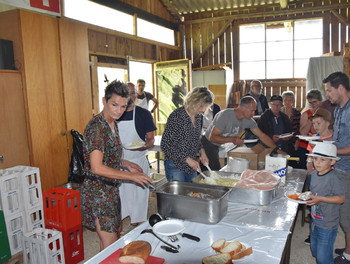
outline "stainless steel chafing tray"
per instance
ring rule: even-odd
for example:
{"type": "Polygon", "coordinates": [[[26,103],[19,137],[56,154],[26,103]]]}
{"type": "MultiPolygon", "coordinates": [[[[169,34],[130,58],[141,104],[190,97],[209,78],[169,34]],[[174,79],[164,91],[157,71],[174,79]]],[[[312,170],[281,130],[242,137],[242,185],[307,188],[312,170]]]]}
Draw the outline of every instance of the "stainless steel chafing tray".
{"type": "MultiPolygon", "coordinates": [[[[252,189],[240,188],[232,187],[232,190],[229,195],[229,201],[232,202],[243,203],[255,205],[269,205],[275,196],[276,196],[278,185],[274,188],[269,190],[262,190],[252,189]]],[[[199,183],[199,181],[204,178],[200,174],[193,179],[193,182],[200,184],[211,186],[216,186],[214,185],[210,185],[203,183],[199,183]]],[[[228,173],[227,171],[226,174],[228,173]]]]}
{"type": "Polygon", "coordinates": [[[227,214],[228,200],[228,196],[231,188],[223,186],[204,185],[204,184],[171,181],[165,183],[157,188],[156,188],[158,212],[164,216],[177,218],[207,224],[216,224],[227,214]],[[198,197],[190,196],[191,193],[202,193],[204,198],[198,197]]]}

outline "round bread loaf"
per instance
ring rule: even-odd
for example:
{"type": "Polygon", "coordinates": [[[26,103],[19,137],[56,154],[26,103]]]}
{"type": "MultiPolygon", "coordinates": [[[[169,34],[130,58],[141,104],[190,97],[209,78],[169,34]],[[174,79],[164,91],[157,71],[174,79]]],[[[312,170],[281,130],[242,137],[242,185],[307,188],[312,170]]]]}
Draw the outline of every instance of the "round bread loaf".
{"type": "Polygon", "coordinates": [[[146,241],[139,240],[130,243],[125,246],[122,251],[119,257],[119,261],[123,263],[141,264],[145,264],[151,252],[151,244],[146,241]]]}

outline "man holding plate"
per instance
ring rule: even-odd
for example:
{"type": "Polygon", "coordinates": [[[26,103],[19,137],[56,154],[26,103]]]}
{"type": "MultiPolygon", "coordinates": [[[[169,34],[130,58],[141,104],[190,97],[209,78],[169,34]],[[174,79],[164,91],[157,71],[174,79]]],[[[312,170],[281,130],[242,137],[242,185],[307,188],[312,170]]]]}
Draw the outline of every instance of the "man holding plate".
{"type": "Polygon", "coordinates": [[[270,99],[270,108],[263,113],[258,121],[258,127],[274,141],[277,146],[285,152],[292,155],[294,150],[292,149],[293,145],[291,141],[290,141],[293,135],[293,130],[292,125],[288,116],[281,111],[283,101],[282,96],[278,95],[272,95],[270,99]]]}

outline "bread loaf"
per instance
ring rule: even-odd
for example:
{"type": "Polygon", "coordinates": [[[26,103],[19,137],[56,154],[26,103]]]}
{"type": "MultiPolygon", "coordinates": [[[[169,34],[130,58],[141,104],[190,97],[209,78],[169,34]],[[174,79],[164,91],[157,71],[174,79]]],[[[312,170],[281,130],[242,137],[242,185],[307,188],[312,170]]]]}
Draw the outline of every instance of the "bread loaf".
{"type": "Polygon", "coordinates": [[[121,253],[119,257],[119,261],[123,263],[141,264],[145,264],[151,252],[151,244],[145,241],[139,240],[135,241],[128,244],[123,248],[121,253]]]}
{"type": "Polygon", "coordinates": [[[212,243],[211,247],[216,251],[219,252],[224,248],[226,243],[226,239],[220,239],[212,243]]]}
{"type": "Polygon", "coordinates": [[[220,254],[204,257],[202,260],[202,264],[232,264],[232,262],[231,255],[228,253],[220,253],[220,254]]]}

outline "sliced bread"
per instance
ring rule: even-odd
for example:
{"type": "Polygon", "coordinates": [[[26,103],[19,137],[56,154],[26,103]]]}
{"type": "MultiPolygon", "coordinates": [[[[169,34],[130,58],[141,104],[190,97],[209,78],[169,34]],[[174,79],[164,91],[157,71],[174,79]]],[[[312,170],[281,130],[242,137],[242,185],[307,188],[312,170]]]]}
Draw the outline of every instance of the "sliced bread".
{"type": "Polygon", "coordinates": [[[202,260],[202,264],[232,264],[232,262],[231,255],[228,253],[220,253],[220,254],[204,257],[202,260]]]}
{"type": "Polygon", "coordinates": [[[220,239],[212,243],[211,247],[216,251],[219,252],[224,248],[226,243],[226,239],[220,239]]]}
{"type": "Polygon", "coordinates": [[[252,254],[253,252],[252,247],[250,247],[246,248],[246,246],[242,244],[242,248],[241,251],[233,255],[232,258],[234,260],[240,259],[244,257],[252,254]]]}
{"type": "Polygon", "coordinates": [[[232,256],[231,257],[240,252],[242,248],[242,244],[238,241],[232,241],[234,242],[229,242],[225,247],[220,250],[220,252],[224,253],[228,253],[232,256]]]}

